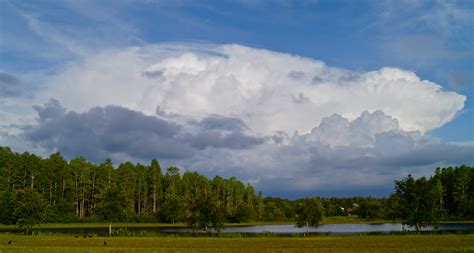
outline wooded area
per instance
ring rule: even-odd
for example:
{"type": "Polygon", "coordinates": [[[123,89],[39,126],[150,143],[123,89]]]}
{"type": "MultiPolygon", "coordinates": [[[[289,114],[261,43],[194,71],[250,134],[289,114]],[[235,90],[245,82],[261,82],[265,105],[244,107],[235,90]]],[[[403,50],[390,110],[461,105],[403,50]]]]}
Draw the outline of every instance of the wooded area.
{"type": "Polygon", "coordinates": [[[155,159],[148,165],[124,162],[115,169],[110,158],[99,164],[91,163],[81,156],[66,162],[59,152],[44,158],[26,152],[21,154],[12,151],[7,147],[0,147],[0,223],[5,224],[17,224],[21,227],[27,227],[40,222],[56,223],[61,222],[160,222],[169,223],[184,222],[197,229],[206,229],[211,226],[220,227],[226,222],[267,221],[294,221],[300,225],[317,225],[322,216],[336,216],[357,215],[364,219],[400,219],[405,223],[418,227],[426,225],[435,225],[439,219],[460,220],[474,220],[474,167],[464,166],[437,169],[432,177],[415,179],[410,176],[395,182],[395,192],[387,198],[357,197],[345,198],[308,198],[293,200],[271,197],[263,197],[261,192],[256,193],[253,186],[244,183],[233,177],[226,179],[216,176],[212,180],[196,172],[185,172],[181,174],[178,168],[170,167],[163,170],[155,159]]]}

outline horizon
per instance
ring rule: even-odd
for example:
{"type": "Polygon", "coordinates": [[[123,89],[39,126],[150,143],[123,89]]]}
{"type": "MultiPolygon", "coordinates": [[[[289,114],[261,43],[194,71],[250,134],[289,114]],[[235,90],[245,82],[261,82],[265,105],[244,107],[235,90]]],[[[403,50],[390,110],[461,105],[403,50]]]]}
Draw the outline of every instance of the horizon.
{"type": "Polygon", "coordinates": [[[282,197],[329,196],[364,196],[385,197],[394,189],[393,182],[410,174],[415,177],[432,176],[436,168],[474,164],[474,71],[474,2],[464,1],[359,1],[255,1],[194,2],[190,1],[117,1],[112,4],[95,1],[45,1],[39,2],[1,1],[0,8],[0,146],[10,146],[13,151],[34,153],[44,157],[58,151],[68,160],[81,155],[96,164],[110,157],[116,165],[125,161],[147,164],[155,157],[163,167],[176,166],[182,171],[196,171],[205,176],[235,177],[252,185],[266,196],[282,197]]]}

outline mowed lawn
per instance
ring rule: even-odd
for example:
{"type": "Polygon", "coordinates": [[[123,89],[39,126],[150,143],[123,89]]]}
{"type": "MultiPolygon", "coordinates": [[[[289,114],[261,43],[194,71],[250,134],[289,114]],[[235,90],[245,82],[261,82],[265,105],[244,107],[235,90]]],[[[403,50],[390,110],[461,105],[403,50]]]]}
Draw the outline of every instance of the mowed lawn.
{"type": "Polygon", "coordinates": [[[188,237],[118,237],[114,238],[100,237],[87,238],[70,236],[26,236],[2,234],[0,238],[0,252],[59,252],[63,253],[70,252],[242,252],[246,253],[255,252],[474,252],[474,235],[391,235],[369,236],[318,236],[306,238],[214,238],[204,237],[200,238],[188,237]]]}

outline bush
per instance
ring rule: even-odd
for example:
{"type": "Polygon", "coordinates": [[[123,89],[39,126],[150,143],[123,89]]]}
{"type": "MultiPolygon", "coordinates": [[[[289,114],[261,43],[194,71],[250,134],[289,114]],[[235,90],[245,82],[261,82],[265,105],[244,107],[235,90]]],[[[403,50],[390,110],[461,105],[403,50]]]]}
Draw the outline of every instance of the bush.
{"type": "Polygon", "coordinates": [[[118,229],[112,230],[112,236],[116,237],[124,236],[126,237],[131,236],[134,234],[126,228],[120,228],[118,229]]]}

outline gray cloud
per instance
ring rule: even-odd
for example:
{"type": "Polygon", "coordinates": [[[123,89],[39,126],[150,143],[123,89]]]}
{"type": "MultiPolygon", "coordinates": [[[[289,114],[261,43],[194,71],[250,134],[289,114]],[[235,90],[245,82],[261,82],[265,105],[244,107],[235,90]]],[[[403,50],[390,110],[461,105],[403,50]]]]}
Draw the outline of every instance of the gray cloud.
{"type": "Polygon", "coordinates": [[[107,157],[112,157],[118,161],[129,159],[137,161],[147,161],[153,158],[158,158],[166,165],[172,164],[187,169],[197,170],[206,175],[235,176],[255,185],[258,189],[268,193],[277,193],[283,196],[296,196],[300,194],[317,194],[328,195],[335,193],[351,195],[355,192],[382,196],[393,189],[393,180],[398,179],[409,173],[418,176],[432,174],[434,169],[438,166],[474,163],[474,143],[443,143],[417,132],[408,132],[401,129],[397,120],[380,111],[364,112],[357,118],[351,121],[339,115],[334,115],[324,118],[318,126],[313,128],[309,133],[289,135],[280,131],[271,136],[256,137],[241,119],[214,115],[191,120],[182,116],[170,117],[149,116],[140,112],[117,106],[95,107],[84,113],[68,111],[55,100],[51,100],[43,106],[34,107],[38,114],[37,124],[24,129],[23,137],[38,147],[48,150],[57,150],[69,157],[83,155],[94,161],[100,161],[107,157]]]}
{"type": "Polygon", "coordinates": [[[121,153],[138,158],[160,157],[165,158],[182,158],[192,154],[192,149],[185,143],[173,141],[179,133],[180,127],[175,123],[117,106],[96,107],[84,113],[68,112],[61,106],[57,100],[50,100],[46,105],[34,107],[38,114],[37,125],[27,127],[24,132],[25,138],[35,144],[50,150],[59,150],[69,157],[83,154],[91,159],[96,161],[101,160],[112,154],[121,153]]]}
{"type": "Polygon", "coordinates": [[[221,116],[219,115],[212,115],[206,117],[197,123],[198,126],[204,129],[219,130],[234,131],[241,132],[247,130],[248,130],[248,128],[242,120],[237,118],[221,116]]]}
{"type": "Polygon", "coordinates": [[[33,106],[33,108],[37,113],[39,117],[38,120],[41,122],[45,122],[49,120],[61,117],[65,114],[66,110],[65,108],[64,108],[60,105],[58,100],[51,99],[51,100],[46,103],[43,107],[41,106],[33,106]]]}
{"type": "Polygon", "coordinates": [[[69,111],[62,107],[58,101],[52,99],[43,106],[33,106],[38,114],[37,125],[25,127],[23,135],[26,139],[34,144],[49,150],[59,150],[69,157],[84,155],[95,161],[99,161],[109,156],[117,156],[117,154],[123,154],[128,157],[139,159],[149,159],[153,158],[168,159],[184,159],[194,155],[197,150],[213,147],[236,149],[243,149],[262,143],[261,139],[243,133],[247,128],[241,120],[227,117],[215,116],[207,117],[193,125],[181,125],[169,119],[164,119],[154,116],[149,116],[142,113],[118,106],[95,107],[84,113],[69,111]]]}
{"type": "Polygon", "coordinates": [[[211,115],[205,117],[199,121],[191,121],[188,123],[197,128],[196,132],[187,134],[185,138],[194,148],[203,149],[209,147],[221,148],[240,149],[245,149],[263,143],[264,139],[248,135],[249,129],[241,119],[217,115],[211,115]]]}
{"type": "Polygon", "coordinates": [[[209,146],[220,148],[240,149],[244,149],[263,143],[263,139],[251,136],[246,135],[240,132],[235,132],[228,134],[224,134],[219,131],[204,131],[194,135],[190,135],[188,139],[193,147],[203,149],[209,146]]]}

